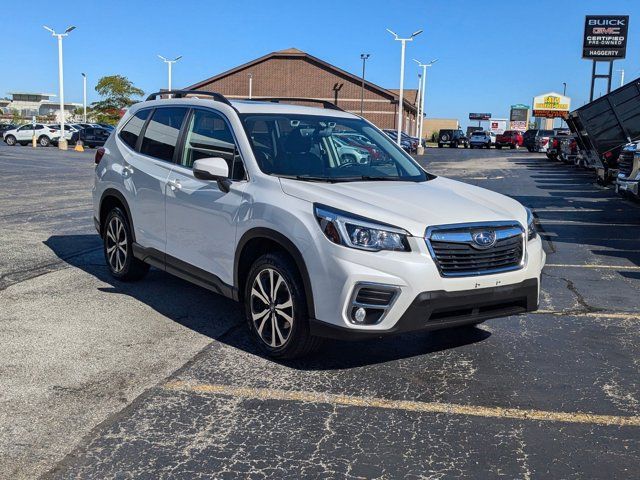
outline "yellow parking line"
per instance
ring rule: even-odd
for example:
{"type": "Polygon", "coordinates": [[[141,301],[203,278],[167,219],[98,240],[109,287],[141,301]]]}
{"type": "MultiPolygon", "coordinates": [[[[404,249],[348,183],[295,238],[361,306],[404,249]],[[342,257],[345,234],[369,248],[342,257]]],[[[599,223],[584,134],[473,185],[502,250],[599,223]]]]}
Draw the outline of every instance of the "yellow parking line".
{"type": "Polygon", "coordinates": [[[168,390],[238,397],[245,399],[290,401],[327,404],[367,408],[376,408],[424,413],[436,413],[493,418],[502,418],[533,421],[543,421],[612,426],[629,426],[636,427],[640,426],[640,416],[625,416],[603,415],[579,412],[563,412],[513,408],[491,407],[435,402],[425,402],[401,400],[391,400],[382,398],[351,396],[309,391],[296,391],[278,389],[245,387],[217,384],[204,384],[179,381],[173,381],[165,384],[164,388],[168,390]]]}
{"type": "Polygon", "coordinates": [[[575,268],[605,269],[628,270],[640,270],[640,266],[629,266],[611,265],[589,264],[546,264],[545,267],[575,268]]]}
{"type": "Polygon", "coordinates": [[[599,318],[627,319],[640,320],[640,312],[636,313],[618,313],[602,311],[603,312],[576,312],[557,310],[538,310],[530,313],[537,314],[544,314],[560,316],[580,317],[599,318]]]}

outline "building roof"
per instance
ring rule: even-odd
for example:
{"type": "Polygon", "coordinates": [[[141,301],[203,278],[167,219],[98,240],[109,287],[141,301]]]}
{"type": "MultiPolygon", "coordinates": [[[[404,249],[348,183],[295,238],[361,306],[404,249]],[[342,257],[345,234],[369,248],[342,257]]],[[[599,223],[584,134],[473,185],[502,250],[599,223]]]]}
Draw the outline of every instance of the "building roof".
{"type": "Polygon", "coordinates": [[[50,93],[34,92],[18,91],[14,91],[10,92],[7,92],[7,94],[12,95],[26,95],[41,96],[50,97],[54,97],[57,95],[50,93]]]}
{"type": "MultiPolygon", "coordinates": [[[[208,84],[236,73],[273,58],[292,58],[305,59],[311,62],[319,64],[339,75],[358,83],[362,83],[362,78],[296,48],[290,48],[273,52],[201,81],[186,88],[190,90],[196,90],[208,84]]],[[[389,97],[397,102],[399,99],[399,90],[389,90],[365,80],[365,87],[370,90],[376,91],[380,95],[389,97]]],[[[415,90],[414,99],[405,95],[403,102],[408,109],[415,110],[415,95],[417,95],[417,90],[415,90]]],[[[405,90],[406,93],[413,90],[405,90]]]]}
{"type": "MultiPolygon", "coordinates": [[[[418,89],[404,89],[403,94],[403,100],[404,100],[408,101],[411,105],[417,106],[418,96],[418,89]]],[[[388,90],[392,92],[399,97],[399,94],[400,90],[398,89],[390,89],[388,90]]]]}

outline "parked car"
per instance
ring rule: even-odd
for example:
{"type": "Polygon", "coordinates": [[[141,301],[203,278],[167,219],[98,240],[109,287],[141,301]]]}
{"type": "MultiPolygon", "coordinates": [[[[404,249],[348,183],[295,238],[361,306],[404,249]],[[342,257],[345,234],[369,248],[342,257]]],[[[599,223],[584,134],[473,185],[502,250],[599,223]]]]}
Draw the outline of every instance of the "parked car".
{"type": "Polygon", "coordinates": [[[115,129],[116,128],[112,125],[104,123],[97,123],[96,125],[106,129],[110,131],[114,131],[115,129]]]}
{"type": "Polygon", "coordinates": [[[567,147],[565,145],[569,144],[571,137],[569,133],[564,131],[550,137],[548,147],[546,153],[547,158],[554,160],[561,160],[561,154],[564,147],[565,151],[567,147]]]}
{"type": "MultiPolygon", "coordinates": [[[[3,135],[3,138],[6,144],[12,146],[17,144],[24,145],[31,143],[34,133],[34,124],[27,124],[14,129],[5,131],[3,135]]],[[[37,123],[39,124],[35,124],[35,133],[36,139],[39,145],[45,147],[55,142],[59,139],[60,135],[59,131],[49,127],[49,126],[37,123]]]]}
{"type": "MultiPolygon", "coordinates": [[[[70,124],[65,123],[64,128],[64,137],[68,143],[74,143],[77,141],[79,134],[78,136],[79,129],[75,127],[70,124]]],[[[60,130],[60,124],[49,124],[48,127],[59,132],[60,130]]],[[[59,138],[53,139],[53,143],[58,143],[59,138]]]]}
{"type": "Polygon", "coordinates": [[[506,130],[501,134],[497,135],[495,143],[497,149],[501,149],[503,147],[508,147],[512,149],[516,149],[523,145],[523,136],[520,131],[512,130],[506,130]]]}
{"type": "Polygon", "coordinates": [[[103,146],[111,133],[107,130],[100,127],[88,127],[84,128],[78,132],[78,140],[82,141],[84,146],[89,148],[93,148],[103,146]]]}
{"type": "Polygon", "coordinates": [[[558,157],[560,161],[571,164],[578,165],[579,155],[579,151],[577,141],[574,135],[568,135],[565,139],[560,142],[559,153],[558,157]]]}
{"type": "Polygon", "coordinates": [[[621,151],[618,163],[618,172],[616,180],[616,191],[621,194],[632,196],[636,198],[640,198],[639,186],[640,184],[640,150],[638,142],[627,144],[621,151]]]}
{"type": "Polygon", "coordinates": [[[0,124],[0,138],[2,138],[4,137],[4,133],[10,130],[16,129],[18,126],[14,124],[0,124]]]}
{"type": "Polygon", "coordinates": [[[490,148],[495,142],[496,136],[493,132],[483,131],[474,131],[471,136],[469,143],[470,148],[490,148]]]}
{"type": "MultiPolygon", "coordinates": [[[[412,143],[405,139],[404,140],[401,136],[401,148],[407,152],[408,153],[412,153],[413,148],[412,143]]],[[[383,131],[392,141],[396,142],[397,140],[397,133],[393,133],[396,131],[390,130],[383,130],[383,131]]]]}
{"type": "Polygon", "coordinates": [[[331,136],[334,142],[340,158],[346,162],[362,164],[369,162],[369,153],[366,149],[350,145],[343,139],[338,136],[331,136]]]}
{"type": "Polygon", "coordinates": [[[97,150],[93,193],[95,226],[102,239],[106,264],[113,278],[129,281],[143,278],[151,265],[243,303],[249,333],[266,353],[277,358],[301,357],[319,346],[321,337],[359,339],[426,329],[438,329],[474,325],[488,319],[535,310],[538,305],[541,271],[546,257],[530,211],[510,197],[430,174],[370,122],[323,102],[325,109],[268,102],[231,101],[214,92],[198,92],[198,98],[189,98],[180,92],[171,92],[173,98],[153,100],[167,94],[161,91],[130,107],[103,148],[97,150]],[[344,162],[331,146],[333,131],[351,130],[363,135],[388,159],[384,166],[344,162]]]}
{"type": "Polygon", "coordinates": [[[469,144],[469,140],[461,129],[444,129],[440,131],[438,137],[438,147],[441,148],[445,145],[448,145],[449,147],[456,148],[462,144],[464,148],[468,148],[469,144]]]}
{"type": "MultiPolygon", "coordinates": [[[[406,150],[410,153],[416,153],[419,145],[419,139],[415,137],[410,136],[404,132],[401,132],[401,140],[404,144],[405,141],[409,146],[409,150],[406,150]]],[[[397,130],[390,129],[386,129],[385,132],[393,139],[397,139],[397,130]]]]}

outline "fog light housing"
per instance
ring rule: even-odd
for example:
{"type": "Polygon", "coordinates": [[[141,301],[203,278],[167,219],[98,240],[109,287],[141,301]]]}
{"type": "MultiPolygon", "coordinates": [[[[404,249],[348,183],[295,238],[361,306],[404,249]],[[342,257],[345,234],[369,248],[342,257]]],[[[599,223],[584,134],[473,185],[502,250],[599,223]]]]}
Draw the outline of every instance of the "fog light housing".
{"type": "Polygon", "coordinates": [[[366,310],[362,307],[360,307],[355,310],[354,316],[353,314],[354,320],[355,322],[360,323],[364,323],[367,314],[366,310]]]}
{"type": "Polygon", "coordinates": [[[356,284],[349,304],[348,319],[352,324],[361,325],[373,325],[381,322],[384,317],[395,301],[400,292],[400,288],[396,286],[363,282],[356,284]]]}

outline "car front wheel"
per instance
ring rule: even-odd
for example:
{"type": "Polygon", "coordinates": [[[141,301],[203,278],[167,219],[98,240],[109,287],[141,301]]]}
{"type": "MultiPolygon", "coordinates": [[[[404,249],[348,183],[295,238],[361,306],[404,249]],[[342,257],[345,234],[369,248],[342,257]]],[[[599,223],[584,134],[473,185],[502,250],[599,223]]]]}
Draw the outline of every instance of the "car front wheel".
{"type": "Polygon", "coordinates": [[[49,146],[51,142],[49,138],[43,135],[38,139],[38,143],[43,147],[47,147],[49,146]]]}
{"type": "Polygon", "coordinates": [[[300,276],[294,262],[286,255],[280,252],[264,254],[255,261],[248,275],[244,295],[246,319],[252,335],[262,350],[272,357],[280,359],[291,359],[305,356],[317,349],[322,340],[310,334],[306,299],[300,276]]]}
{"type": "Polygon", "coordinates": [[[17,142],[16,143],[16,139],[13,135],[9,135],[5,137],[5,143],[10,146],[15,146],[17,142]]]}

